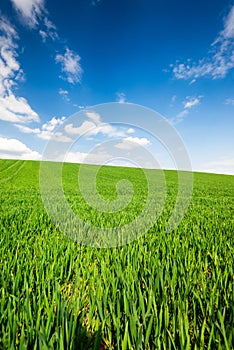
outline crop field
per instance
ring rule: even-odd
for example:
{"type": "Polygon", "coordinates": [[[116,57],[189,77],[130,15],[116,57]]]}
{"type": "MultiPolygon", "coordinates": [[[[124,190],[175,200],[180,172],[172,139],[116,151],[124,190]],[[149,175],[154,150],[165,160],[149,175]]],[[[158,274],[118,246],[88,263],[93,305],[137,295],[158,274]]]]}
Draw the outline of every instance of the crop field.
{"type": "MultiPolygon", "coordinates": [[[[177,192],[177,172],[165,171],[167,187],[167,199],[161,215],[152,228],[138,239],[126,245],[108,249],[88,247],[77,243],[69,238],[54,224],[44,208],[39,189],[39,176],[40,162],[28,161],[0,160],[0,186],[1,202],[0,225],[0,294],[0,349],[118,349],[122,350],[173,349],[234,349],[234,176],[194,173],[194,189],[190,205],[180,225],[168,234],[164,227],[175,204],[177,192]]],[[[77,186],[78,164],[65,164],[63,171],[63,187],[67,200],[74,212],[94,225],[104,227],[116,222],[122,225],[130,221],[142,211],[147,194],[147,185],[142,169],[114,167],[101,167],[96,185],[105,200],[116,199],[116,182],[125,177],[133,183],[134,193],[132,201],[127,208],[113,215],[101,213],[87,204],[81,196],[77,186]]],[[[90,173],[94,168],[89,165],[90,173]]],[[[155,170],[151,170],[152,177],[155,170]]]]}

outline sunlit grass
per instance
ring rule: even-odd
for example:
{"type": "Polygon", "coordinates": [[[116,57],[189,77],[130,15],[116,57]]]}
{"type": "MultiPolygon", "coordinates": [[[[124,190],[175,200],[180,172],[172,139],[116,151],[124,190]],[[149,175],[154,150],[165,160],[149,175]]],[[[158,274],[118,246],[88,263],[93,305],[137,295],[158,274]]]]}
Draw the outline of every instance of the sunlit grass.
{"type": "MultiPolygon", "coordinates": [[[[195,174],[193,197],[188,211],[179,227],[169,234],[165,233],[165,225],[175,202],[177,191],[177,177],[175,172],[167,171],[166,175],[168,195],[163,213],[150,231],[139,239],[126,246],[110,249],[97,249],[79,245],[69,239],[53,225],[44,208],[39,191],[39,163],[2,160],[0,164],[1,205],[0,230],[1,301],[0,308],[0,348],[7,349],[190,349],[233,349],[234,337],[234,266],[233,262],[234,208],[234,177],[208,174],[195,174]]],[[[116,199],[115,185],[118,180],[126,177],[133,182],[135,191],[133,199],[128,208],[113,219],[109,214],[102,215],[88,206],[81,197],[76,184],[78,166],[71,164],[64,167],[64,190],[67,198],[76,213],[91,222],[108,225],[109,220],[120,220],[124,223],[136,216],[143,206],[147,193],[147,184],[140,169],[112,168],[106,167],[100,170],[97,186],[104,199],[116,199]]]]}

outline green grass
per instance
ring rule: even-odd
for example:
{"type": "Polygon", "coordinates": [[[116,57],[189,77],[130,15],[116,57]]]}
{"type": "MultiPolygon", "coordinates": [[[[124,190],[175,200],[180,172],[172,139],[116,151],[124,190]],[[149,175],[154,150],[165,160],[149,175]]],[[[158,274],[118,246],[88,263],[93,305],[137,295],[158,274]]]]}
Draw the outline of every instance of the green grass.
{"type": "MultiPolygon", "coordinates": [[[[177,191],[177,174],[172,171],[166,171],[167,193],[166,205],[160,218],[150,230],[138,240],[122,247],[103,249],[82,246],[69,239],[52,222],[44,208],[39,191],[39,162],[2,160],[0,164],[1,207],[0,222],[0,294],[0,349],[166,349],[234,349],[234,266],[233,262],[234,208],[234,176],[195,173],[193,194],[190,206],[181,224],[171,234],[165,231],[166,223],[175,203],[177,191]]],[[[141,169],[112,168],[102,167],[97,182],[98,188],[104,199],[116,199],[115,184],[122,178],[127,178],[133,182],[134,196],[127,209],[114,215],[102,214],[88,206],[81,197],[76,185],[79,165],[65,164],[63,174],[64,192],[73,210],[86,220],[96,225],[124,224],[139,214],[143,207],[147,192],[146,182],[141,169]]],[[[90,172],[95,168],[89,166],[90,172]]]]}

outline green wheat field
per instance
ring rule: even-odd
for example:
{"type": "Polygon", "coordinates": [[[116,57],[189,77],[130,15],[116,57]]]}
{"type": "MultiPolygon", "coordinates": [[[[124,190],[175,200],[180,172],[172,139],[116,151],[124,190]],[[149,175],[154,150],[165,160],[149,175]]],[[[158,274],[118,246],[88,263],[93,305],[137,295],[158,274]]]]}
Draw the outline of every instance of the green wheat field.
{"type": "MultiPolygon", "coordinates": [[[[141,349],[234,349],[234,249],[233,245],[234,229],[234,176],[194,173],[194,191],[189,208],[179,226],[170,233],[166,233],[165,226],[176,201],[177,189],[177,172],[165,171],[167,194],[165,206],[161,215],[153,227],[137,240],[125,246],[108,249],[86,247],[71,240],[52,222],[43,205],[39,188],[39,176],[40,162],[28,161],[0,160],[1,213],[0,218],[0,272],[1,276],[0,285],[1,298],[0,305],[0,349],[118,349],[122,350],[141,349]]],[[[100,213],[85,202],[78,190],[77,177],[79,164],[64,164],[63,181],[64,192],[71,208],[85,220],[100,227],[111,226],[113,221],[121,225],[129,222],[141,212],[147,193],[147,182],[141,169],[114,167],[101,167],[97,181],[97,188],[105,200],[116,199],[116,183],[123,178],[130,179],[134,188],[134,195],[127,209],[113,215],[100,213]]],[[[90,173],[94,168],[90,165],[90,173]]]]}

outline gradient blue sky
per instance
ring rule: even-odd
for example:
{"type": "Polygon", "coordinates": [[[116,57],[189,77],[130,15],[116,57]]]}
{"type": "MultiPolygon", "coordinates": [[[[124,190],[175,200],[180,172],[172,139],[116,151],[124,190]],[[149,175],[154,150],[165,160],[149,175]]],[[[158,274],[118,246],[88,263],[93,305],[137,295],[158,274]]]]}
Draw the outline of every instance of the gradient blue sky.
{"type": "MultiPolygon", "coordinates": [[[[177,129],[185,143],[194,170],[234,174],[234,1],[218,0],[213,1],[157,0],[79,0],[75,1],[29,0],[1,0],[0,11],[0,158],[40,159],[46,144],[56,130],[69,116],[86,107],[113,101],[134,103],[149,107],[163,115],[177,129]]],[[[147,142],[147,135],[125,130],[122,139],[133,138],[138,143],[147,147],[150,151],[154,152],[151,141],[147,142]]],[[[98,136],[98,144],[111,135],[101,131],[91,136],[98,136]]],[[[58,142],[66,143],[69,136],[61,133],[56,136],[58,142]]],[[[81,157],[76,160],[80,162],[87,151],[84,143],[82,150],[78,151],[81,157]]]]}

